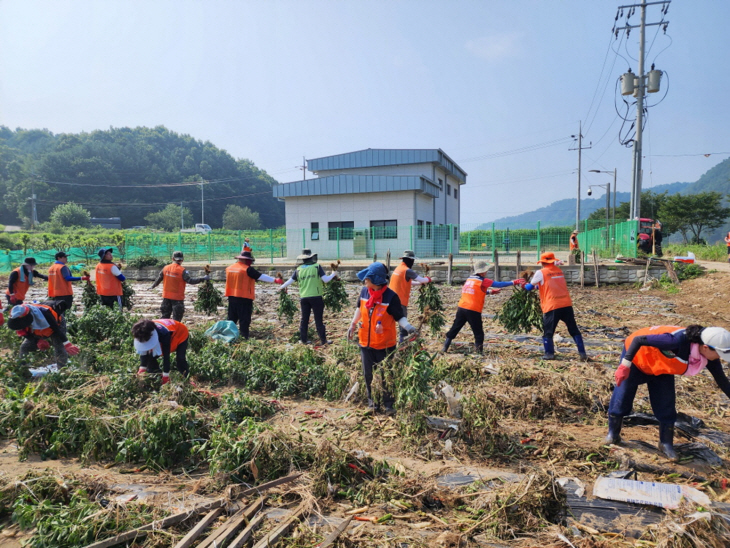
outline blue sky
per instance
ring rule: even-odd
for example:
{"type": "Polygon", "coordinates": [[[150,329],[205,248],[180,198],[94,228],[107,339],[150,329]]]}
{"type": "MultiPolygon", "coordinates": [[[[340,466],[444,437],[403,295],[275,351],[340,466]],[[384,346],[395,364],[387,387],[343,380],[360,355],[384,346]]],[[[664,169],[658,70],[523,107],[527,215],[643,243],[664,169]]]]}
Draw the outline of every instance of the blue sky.
{"type": "MultiPolygon", "coordinates": [[[[618,170],[618,190],[630,190],[631,150],[617,143],[621,123],[614,106],[616,80],[629,67],[637,71],[638,29],[628,39],[612,40],[611,31],[619,2],[611,0],[349,1],[281,0],[241,1],[65,1],[1,0],[0,5],[0,124],[15,128],[46,128],[57,133],[158,125],[211,142],[236,156],[250,159],[282,183],[299,179],[302,156],[313,158],[367,148],[441,148],[469,173],[462,195],[462,223],[477,223],[527,211],[576,194],[577,155],[570,140],[583,120],[585,141],[594,145],[583,153],[583,185],[607,182],[611,177],[588,173],[589,169],[618,170]]],[[[727,58],[730,3],[725,0],[674,0],[669,8],[667,37],[651,26],[647,32],[648,63],[668,73],[652,103],[668,95],[651,111],[645,132],[644,188],[677,181],[692,181],[730,155],[727,58]]],[[[649,8],[647,22],[660,20],[659,7],[649,8]]]]}

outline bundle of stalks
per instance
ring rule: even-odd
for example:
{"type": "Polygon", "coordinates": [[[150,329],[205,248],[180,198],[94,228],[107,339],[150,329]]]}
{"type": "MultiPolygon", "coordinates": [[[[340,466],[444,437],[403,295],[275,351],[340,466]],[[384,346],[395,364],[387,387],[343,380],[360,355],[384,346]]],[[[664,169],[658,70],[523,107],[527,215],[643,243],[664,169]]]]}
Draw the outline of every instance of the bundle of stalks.
{"type": "MultiPolygon", "coordinates": [[[[298,308],[293,298],[288,295],[287,289],[284,289],[278,292],[278,302],[277,315],[280,320],[284,316],[287,324],[290,324],[293,320],[298,308]]],[[[281,272],[277,272],[276,279],[283,279],[281,272]]]]}
{"type": "MultiPolygon", "coordinates": [[[[539,298],[536,292],[528,291],[516,286],[510,297],[504,304],[496,318],[505,328],[508,332],[515,333],[527,333],[534,329],[541,331],[543,330],[543,318],[539,298]]],[[[529,282],[534,273],[531,271],[522,271],[519,277],[524,279],[529,282]]]]}
{"type": "MultiPolygon", "coordinates": [[[[421,323],[428,325],[433,336],[438,335],[446,322],[445,317],[443,313],[445,310],[441,296],[438,289],[434,283],[430,283],[420,286],[416,303],[422,316],[421,323]]],[[[421,264],[427,275],[430,271],[430,267],[426,264],[421,264]]]]}
{"type": "MultiPolygon", "coordinates": [[[[338,276],[325,285],[323,296],[325,307],[335,312],[341,312],[348,304],[348,298],[344,282],[338,276]]],[[[331,268],[333,272],[337,272],[339,265],[341,264],[338,259],[337,263],[331,263],[331,268]]]]}
{"type": "MultiPolygon", "coordinates": [[[[213,284],[210,280],[206,280],[198,287],[197,298],[194,305],[194,310],[210,315],[216,314],[218,307],[223,305],[223,300],[221,292],[215,288],[213,284]]],[[[206,264],[205,269],[206,275],[210,274],[210,266],[206,264]]]]}

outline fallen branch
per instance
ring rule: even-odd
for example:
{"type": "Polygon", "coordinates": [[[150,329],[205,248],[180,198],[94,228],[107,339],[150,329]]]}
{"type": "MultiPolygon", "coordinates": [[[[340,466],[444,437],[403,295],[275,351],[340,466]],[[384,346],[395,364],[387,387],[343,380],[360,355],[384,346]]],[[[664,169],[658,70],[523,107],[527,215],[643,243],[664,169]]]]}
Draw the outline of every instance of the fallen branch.
{"type": "Polygon", "coordinates": [[[248,488],[236,494],[236,489],[242,487],[242,485],[237,485],[229,486],[227,493],[229,499],[236,499],[256,493],[260,494],[272,488],[298,479],[303,474],[297,473],[264,483],[256,487],[248,488]]]}
{"type": "Polygon", "coordinates": [[[274,545],[291,530],[291,529],[300,519],[307,509],[305,503],[301,503],[294,511],[292,515],[281,525],[268,534],[257,543],[255,544],[253,548],[268,548],[274,545]]]}
{"type": "Polygon", "coordinates": [[[203,532],[218,516],[223,508],[216,508],[210,512],[192,529],[191,529],[184,538],[173,547],[175,548],[189,548],[203,532]]]}
{"type": "Polygon", "coordinates": [[[352,520],[354,516],[351,516],[345,520],[330,533],[319,546],[318,548],[327,548],[335,543],[337,539],[347,528],[352,520]]]}

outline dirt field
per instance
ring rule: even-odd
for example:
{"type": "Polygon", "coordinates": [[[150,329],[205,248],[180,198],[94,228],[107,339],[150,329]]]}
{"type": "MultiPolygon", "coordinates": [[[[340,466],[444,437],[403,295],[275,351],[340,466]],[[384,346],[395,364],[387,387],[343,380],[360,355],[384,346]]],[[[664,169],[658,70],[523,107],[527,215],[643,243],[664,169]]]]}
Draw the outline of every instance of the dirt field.
{"type": "MultiPolygon", "coordinates": [[[[654,289],[644,291],[632,286],[571,289],[577,320],[587,344],[590,363],[580,363],[573,343],[562,324],[556,337],[557,360],[543,362],[540,333],[509,335],[493,318],[512,289],[486,299],[484,324],[486,336],[484,356],[473,353],[472,334],[465,326],[447,354],[437,354],[454,316],[460,287],[441,287],[448,322],[438,338],[423,330],[423,348],[441,385],[448,384],[464,395],[462,419],[449,416],[444,398],[431,400],[415,413],[400,407],[395,418],[369,412],[362,403],[362,386],[347,403],[342,398],[356,380],[363,384],[356,349],[344,340],[354,308],[325,316],[331,346],[314,350],[315,358],[345,369],[350,381],[337,398],[277,396],[263,389],[254,393],[268,402],[276,398],[275,412],[261,423],[269,428],[260,435],[260,452],[251,457],[245,477],[259,483],[271,478],[265,467],[275,461],[265,450],[297,452],[300,444],[311,449],[315,459],[307,466],[292,464],[284,473],[302,471],[300,479],[269,491],[267,518],[255,538],[284,521],[300,503],[307,507],[306,519],[291,526],[283,546],[315,546],[358,508],[374,522],[352,521],[333,546],[713,546],[730,546],[727,523],[713,514],[701,524],[686,525],[697,504],[664,514],[643,506],[594,499],[591,495],[596,478],[620,471],[635,470],[637,479],[690,485],[710,496],[712,512],[723,511],[728,491],[730,431],[726,418],[730,403],[707,372],[693,378],[677,378],[677,410],[705,423],[691,438],[678,431],[675,441],[681,463],[670,463],[657,452],[658,426],[651,424],[624,425],[622,446],[604,446],[606,414],[622,339],[633,330],[652,325],[710,325],[730,328],[730,288],[725,270],[684,282],[677,291],[654,289]],[[338,458],[348,465],[335,478],[329,466],[324,487],[317,463],[338,458]],[[571,477],[567,497],[554,480],[571,477]],[[584,495],[571,490],[576,484],[585,486],[584,495]]],[[[130,462],[72,456],[44,461],[36,451],[21,460],[19,441],[9,432],[0,446],[0,474],[7,493],[19,493],[17,480],[47,468],[51,477],[104,483],[104,497],[120,507],[143,503],[169,513],[226,495],[226,487],[242,474],[208,470],[209,462],[183,463],[159,471],[130,462]]],[[[252,332],[271,350],[282,354],[299,351],[294,336],[299,320],[288,326],[276,318],[277,295],[271,284],[259,284],[252,332]]],[[[218,415],[221,395],[234,393],[241,385],[226,379],[208,380],[198,377],[196,389],[209,392],[194,405],[182,400],[189,388],[175,392],[166,387],[162,398],[143,400],[142,405],[191,406],[207,421],[218,415]]],[[[137,539],[135,546],[175,546],[203,514],[181,525],[137,539]]],[[[9,518],[12,512],[6,499],[0,546],[20,546],[20,541],[38,539],[38,531],[21,529],[9,518]]],[[[160,294],[136,283],[135,313],[156,318],[160,294]]],[[[189,286],[186,322],[191,328],[210,325],[214,319],[193,312],[192,302],[197,288],[189,286]]],[[[651,414],[646,388],[641,386],[635,401],[635,411],[651,414]]],[[[131,347],[120,360],[130,378],[136,369],[131,347]]],[[[80,386],[94,396],[91,383],[105,383],[103,371],[80,386]]],[[[415,306],[411,306],[410,321],[419,324],[415,306]]],[[[360,288],[351,284],[347,292],[354,298],[360,288]]],[[[68,387],[64,394],[77,394],[80,387],[68,387]]],[[[253,352],[241,343],[239,356],[253,352]]],[[[217,320],[226,318],[221,308],[217,320]]]]}

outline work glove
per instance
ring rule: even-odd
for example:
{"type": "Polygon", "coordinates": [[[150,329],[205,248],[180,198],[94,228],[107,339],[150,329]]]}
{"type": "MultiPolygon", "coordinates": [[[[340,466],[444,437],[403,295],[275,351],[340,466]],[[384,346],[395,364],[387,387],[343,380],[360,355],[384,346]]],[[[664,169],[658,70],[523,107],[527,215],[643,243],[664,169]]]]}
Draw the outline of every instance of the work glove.
{"type": "Polygon", "coordinates": [[[416,334],[417,330],[416,329],[413,325],[409,324],[407,324],[404,329],[405,329],[408,334],[408,335],[412,335],[416,334]]]}
{"type": "Polygon", "coordinates": [[[83,281],[90,281],[90,276],[82,276],[81,279],[83,281]]]}
{"type": "Polygon", "coordinates": [[[117,263],[116,265],[119,270],[122,270],[123,265],[122,265],[121,261],[120,263],[117,263]]]}
{"type": "Polygon", "coordinates": [[[170,378],[168,373],[163,373],[162,378],[162,385],[164,385],[170,382],[170,378]]]}
{"type": "Polygon", "coordinates": [[[630,367],[626,366],[623,362],[628,360],[622,360],[621,364],[616,370],[614,375],[617,387],[619,387],[623,381],[624,381],[628,378],[630,371],[630,367]]]}
{"type": "Polygon", "coordinates": [[[78,355],[80,351],[79,347],[72,344],[72,343],[68,341],[64,343],[64,347],[68,355],[73,356],[74,356],[78,355]]]}
{"type": "Polygon", "coordinates": [[[428,283],[432,283],[432,278],[428,276],[426,276],[427,282],[428,283]]]}
{"type": "Polygon", "coordinates": [[[18,303],[18,299],[16,298],[14,294],[10,294],[9,297],[9,303],[14,305],[18,303]]]}
{"type": "Polygon", "coordinates": [[[520,278],[513,280],[513,285],[516,286],[524,286],[526,282],[525,279],[521,278],[520,278]]]}
{"type": "Polygon", "coordinates": [[[354,324],[351,324],[348,330],[347,335],[348,340],[352,340],[356,331],[356,324],[352,323],[354,324]]]}
{"type": "Polygon", "coordinates": [[[16,331],[16,334],[21,337],[24,337],[30,334],[30,329],[28,328],[24,328],[24,329],[16,331]]]}
{"type": "Polygon", "coordinates": [[[147,368],[143,366],[140,366],[137,372],[137,376],[143,376],[147,374],[147,368]]]}
{"type": "Polygon", "coordinates": [[[0,310],[0,326],[4,325],[4,316],[2,312],[0,310]]]}
{"type": "Polygon", "coordinates": [[[501,290],[500,288],[490,288],[487,290],[487,294],[490,295],[498,294],[501,290]]]}
{"type": "Polygon", "coordinates": [[[284,280],[280,278],[275,278],[274,283],[278,285],[282,285],[284,282],[284,280]]]}
{"type": "Polygon", "coordinates": [[[38,350],[43,351],[47,350],[51,347],[48,341],[44,339],[41,339],[37,341],[37,346],[38,350]]]}

